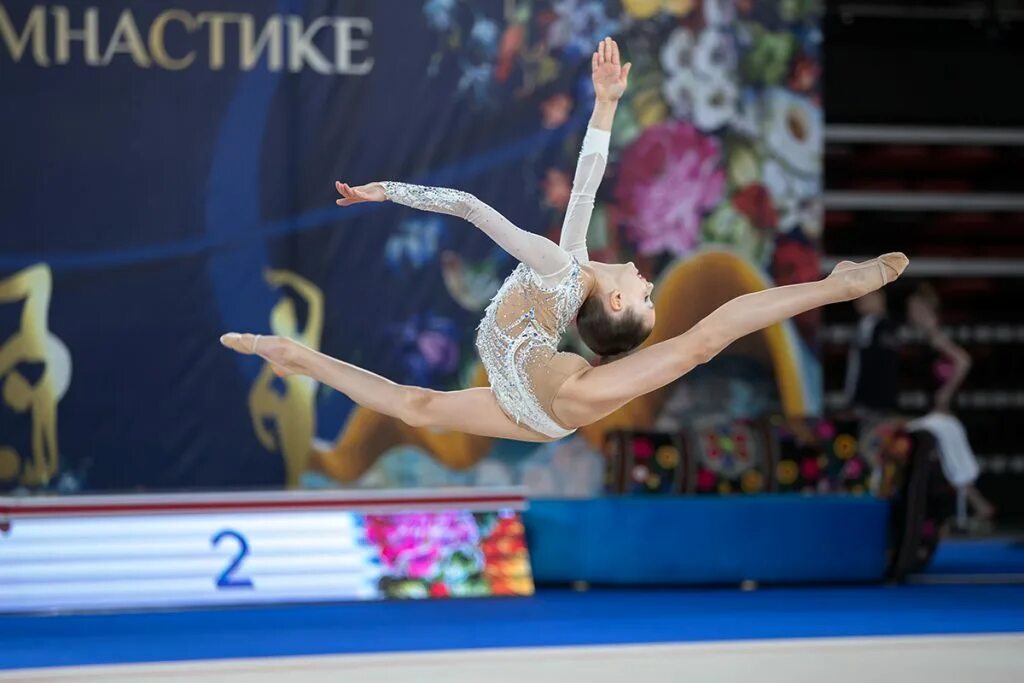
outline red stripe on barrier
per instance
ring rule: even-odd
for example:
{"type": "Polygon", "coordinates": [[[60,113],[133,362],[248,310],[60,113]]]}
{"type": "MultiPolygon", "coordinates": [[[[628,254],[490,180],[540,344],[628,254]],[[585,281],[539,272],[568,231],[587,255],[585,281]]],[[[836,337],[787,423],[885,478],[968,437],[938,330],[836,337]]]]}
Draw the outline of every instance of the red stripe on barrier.
{"type": "Polygon", "coordinates": [[[229,511],[355,509],[402,507],[412,509],[427,507],[447,506],[465,509],[485,506],[490,508],[523,506],[525,498],[512,496],[494,497],[473,497],[391,498],[370,499],[326,500],[233,501],[134,503],[103,503],[58,505],[0,506],[0,515],[11,518],[121,513],[126,514],[206,512],[229,511]]]}

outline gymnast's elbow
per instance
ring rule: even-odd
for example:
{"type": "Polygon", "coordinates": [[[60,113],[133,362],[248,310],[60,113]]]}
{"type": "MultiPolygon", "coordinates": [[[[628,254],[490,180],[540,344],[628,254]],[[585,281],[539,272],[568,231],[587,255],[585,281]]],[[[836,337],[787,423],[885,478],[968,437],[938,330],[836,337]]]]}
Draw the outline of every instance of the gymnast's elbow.
{"type": "Polygon", "coordinates": [[[471,223],[477,224],[481,218],[483,212],[488,206],[474,195],[460,190],[454,204],[454,209],[458,216],[471,223]]]}

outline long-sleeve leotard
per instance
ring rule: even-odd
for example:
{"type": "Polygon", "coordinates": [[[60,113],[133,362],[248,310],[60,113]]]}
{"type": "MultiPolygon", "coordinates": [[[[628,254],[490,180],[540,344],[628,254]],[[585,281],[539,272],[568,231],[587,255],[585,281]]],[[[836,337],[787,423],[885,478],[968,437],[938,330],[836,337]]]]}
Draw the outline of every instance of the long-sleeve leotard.
{"type": "Polygon", "coordinates": [[[589,258],[586,243],[588,229],[594,206],[597,192],[606,168],[610,137],[610,131],[589,127],[585,135],[575,173],[571,194],[561,232],[560,243],[561,248],[582,263],[588,262],[589,258]]]}
{"type": "Polygon", "coordinates": [[[553,400],[566,379],[590,367],[582,357],[557,351],[560,338],[576,314],[586,294],[579,262],[587,260],[586,235],[595,195],[606,165],[609,132],[591,128],[585,136],[559,246],[543,237],[518,228],[491,207],[467,192],[390,182],[382,183],[387,198],[410,207],[461,217],[477,226],[522,264],[506,280],[487,309],[478,329],[476,344],[497,401],[511,420],[555,439],[573,431],[553,413],[553,400]]]}
{"type": "Polygon", "coordinates": [[[460,217],[475,225],[517,260],[529,266],[546,285],[554,285],[569,272],[572,256],[580,262],[589,261],[586,243],[587,232],[594,205],[596,194],[606,167],[610,132],[591,127],[587,130],[576,169],[559,245],[554,244],[542,236],[520,229],[496,210],[469,193],[454,189],[423,186],[390,181],[380,183],[390,201],[414,208],[460,217]]]}
{"type": "Polygon", "coordinates": [[[557,284],[569,271],[571,264],[571,255],[545,237],[520,229],[496,210],[469,193],[455,189],[431,187],[388,181],[381,183],[389,200],[410,207],[459,217],[475,225],[518,261],[527,265],[547,284],[557,284]]]}

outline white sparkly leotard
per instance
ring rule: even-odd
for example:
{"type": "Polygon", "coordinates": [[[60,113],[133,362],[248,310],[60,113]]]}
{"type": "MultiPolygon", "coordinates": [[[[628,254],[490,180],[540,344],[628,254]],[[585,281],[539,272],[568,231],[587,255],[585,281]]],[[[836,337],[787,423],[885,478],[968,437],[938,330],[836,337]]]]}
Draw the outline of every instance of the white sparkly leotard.
{"type": "Polygon", "coordinates": [[[472,195],[461,191],[391,182],[381,183],[389,200],[415,208],[458,216],[478,226],[521,263],[503,284],[487,308],[477,332],[476,345],[499,406],[515,422],[549,438],[560,438],[575,431],[556,417],[553,407],[557,393],[568,378],[591,367],[581,356],[557,351],[558,344],[569,323],[573,321],[586,295],[581,264],[587,262],[586,235],[597,189],[606,167],[609,132],[590,128],[585,136],[559,244],[519,228],[472,195]]]}
{"type": "Polygon", "coordinates": [[[569,376],[590,366],[576,354],[559,353],[557,348],[563,333],[578,311],[585,293],[579,264],[574,261],[568,274],[554,286],[547,287],[542,279],[525,264],[520,264],[507,279],[488,307],[478,328],[476,345],[496,398],[505,412],[519,423],[549,437],[558,438],[570,434],[573,430],[558,421],[553,412],[553,403],[558,391],[569,376]]]}

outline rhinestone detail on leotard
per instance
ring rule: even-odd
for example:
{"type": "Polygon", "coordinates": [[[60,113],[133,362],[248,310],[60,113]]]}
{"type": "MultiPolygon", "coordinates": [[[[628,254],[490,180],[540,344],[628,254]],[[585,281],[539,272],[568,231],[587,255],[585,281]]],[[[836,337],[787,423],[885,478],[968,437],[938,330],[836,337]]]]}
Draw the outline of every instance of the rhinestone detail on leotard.
{"type": "Polygon", "coordinates": [[[580,265],[574,258],[567,274],[555,287],[544,287],[539,277],[525,264],[520,264],[505,281],[489,305],[479,326],[476,341],[477,350],[486,370],[495,396],[502,409],[515,421],[551,438],[559,438],[574,432],[557,424],[536,398],[531,378],[545,371],[545,365],[556,354],[560,338],[577,313],[583,301],[584,287],[580,265]],[[532,301],[532,305],[514,319],[503,324],[498,321],[498,310],[511,295],[532,301]],[[538,313],[546,313],[551,321],[546,328],[538,319],[538,313]]]}

